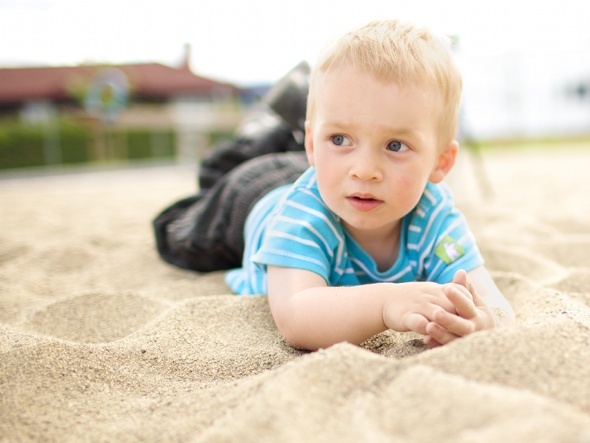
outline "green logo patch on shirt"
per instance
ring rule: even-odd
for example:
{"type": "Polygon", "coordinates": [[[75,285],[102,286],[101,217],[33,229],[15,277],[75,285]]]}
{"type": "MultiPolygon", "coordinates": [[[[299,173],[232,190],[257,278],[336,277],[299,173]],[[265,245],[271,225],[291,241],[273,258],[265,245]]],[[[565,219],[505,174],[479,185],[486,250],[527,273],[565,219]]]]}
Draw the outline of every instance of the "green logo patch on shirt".
{"type": "Polygon", "coordinates": [[[439,257],[447,265],[452,263],[465,254],[465,250],[459,243],[449,236],[445,236],[437,245],[435,249],[435,255],[439,257]]]}

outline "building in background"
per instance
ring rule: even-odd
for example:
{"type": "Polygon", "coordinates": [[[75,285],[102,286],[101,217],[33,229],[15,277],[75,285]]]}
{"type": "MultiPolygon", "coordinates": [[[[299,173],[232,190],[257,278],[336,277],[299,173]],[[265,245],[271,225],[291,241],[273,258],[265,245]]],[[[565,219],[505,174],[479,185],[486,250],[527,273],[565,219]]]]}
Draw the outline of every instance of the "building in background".
{"type": "MultiPolygon", "coordinates": [[[[190,70],[188,55],[190,51],[187,46],[185,58],[178,68],[156,63],[109,65],[86,65],[66,67],[29,67],[0,69],[0,119],[18,119],[25,123],[50,125],[58,118],[73,119],[93,127],[99,135],[112,130],[149,130],[156,134],[172,130],[174,134],[175,151],[181,161],[195,161],[208,144],[210,134],[232,132],[242,117],[241,100],[242,90],[234,85],[196,75],[190,70]]],[[[48,137],[55,139],[50,145],[59,145],[59,134],[55,135],[55,130],[48,129],[48,137]]],[[[156,145],[161,144],[163,140],[155,135],[151,141],[156,145]]],[[[97,152],[95,156],[109,156],[104,152],[97,152]]],[[[97,151],[108,149],[98,146],[97,151]]]]}

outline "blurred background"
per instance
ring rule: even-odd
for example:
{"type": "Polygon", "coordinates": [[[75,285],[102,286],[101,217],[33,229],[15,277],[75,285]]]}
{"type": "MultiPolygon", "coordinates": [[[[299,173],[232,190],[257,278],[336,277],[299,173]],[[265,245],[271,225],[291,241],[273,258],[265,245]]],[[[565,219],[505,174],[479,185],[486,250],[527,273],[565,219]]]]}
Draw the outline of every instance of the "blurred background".
{"type": "Polygon", "coordinates": [[[0,169],[140,161],[165,161],[196,162],[215,142],[232,137],[236,127],[273,83],[304,59],[312,66],[321,47],[330,39],[373,19],[388,18],[409,19],[452,37],[465,81],[460,136],[471,145],[517,146],[529,143],[548,144],[567,142],[590,145],[590,2],[578,0],[522,0],[485,2],[465,0],[432,1],[252,0],[116,0],[0,0],[0,169]]]}

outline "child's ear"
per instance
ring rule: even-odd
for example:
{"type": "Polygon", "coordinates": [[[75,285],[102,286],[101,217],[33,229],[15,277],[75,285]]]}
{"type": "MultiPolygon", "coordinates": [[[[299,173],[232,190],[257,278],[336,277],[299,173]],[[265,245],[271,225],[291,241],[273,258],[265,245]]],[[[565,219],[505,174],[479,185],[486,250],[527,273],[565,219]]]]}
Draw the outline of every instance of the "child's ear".
{"type": "Polygon", "coordinates": [[[305,147],[308,163],[312,166],[314,166],[314,157],[313,132],[312,125],[310,121],[306,120],[305,123],[305,137],[304,141],[305,147]]]}
{"type": "Polygon", "coordinates": [[[428,180],[433,183],[440,183],[451,170],[455,163],[459,148],[459,144],[455,139],[449,143],[445,149],[440,155],[436,164],[428,180]]]}

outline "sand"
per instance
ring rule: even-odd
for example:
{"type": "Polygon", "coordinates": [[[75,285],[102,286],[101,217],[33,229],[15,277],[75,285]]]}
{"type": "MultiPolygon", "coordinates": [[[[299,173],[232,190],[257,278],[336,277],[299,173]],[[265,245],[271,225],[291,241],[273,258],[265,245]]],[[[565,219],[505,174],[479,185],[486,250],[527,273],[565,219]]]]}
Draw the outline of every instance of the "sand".
{"type": "Polygon", "coordinates": [[[0,182],[0,441],[240,442],[590,442],[590,172],[590,147],[564,147],[560,149],[529,149],[522,152],[486,151],[483,164],[491,195],[486,195],[476,175],[482,173],[467,152],[449,180],[460,206],[467,215],[493,277],[517,313],[516,327],[477,333],[441,348],[427,351],[416,335],[388,332],[377,336],[360,347],[343,343],[311,354],[287,347],[274,326],[265,296],[239,297],[229,294],[221,273],[199,274],[174,268],[161,261],[155,252],[150,220],[161,208],[195,190],[194,167],[166,166],[30,177],[4,175],[0,182]]]}

